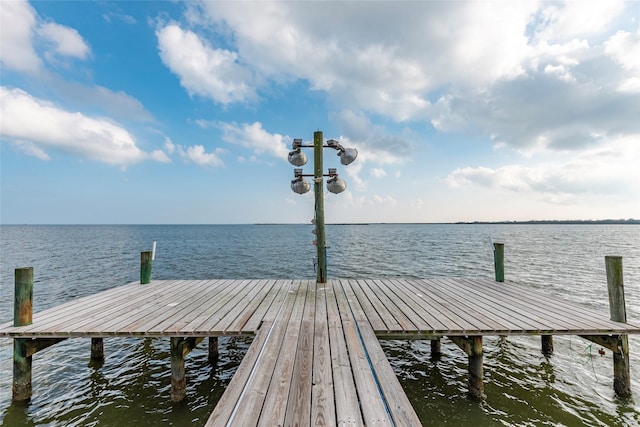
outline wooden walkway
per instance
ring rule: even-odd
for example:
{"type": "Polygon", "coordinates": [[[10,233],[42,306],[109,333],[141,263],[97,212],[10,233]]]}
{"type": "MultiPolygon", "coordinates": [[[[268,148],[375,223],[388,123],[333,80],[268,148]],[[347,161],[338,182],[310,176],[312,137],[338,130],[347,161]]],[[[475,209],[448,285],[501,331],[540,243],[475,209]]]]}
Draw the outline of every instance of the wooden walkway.
{"type": "Polygon", "coordinates": [[[33,315],[33,323],[27,326],[0,325],[0,337],[11,337],[34,342],[32,353],[63,338],[125,336],[172,337],[172,370],[174,341],[184,370],[183,356],[202,338],[243,334],[256,337],[207,424],[212,426],[287,425],[420,425],[419,421],[379,344],[378,338],[431,339],[448,336],[464,349],[471,359],[482,361],[482,335],[580,335],[599,339],[603,342],[622,334],[640,334],[640,324],[612,322],[607,314],[515,285],[486,279],[434,278],[430,279],[335,279],[324,285],[305,280],[187,280],[155,281],[147,285],[133,283],[69,302],[33,315]]]}

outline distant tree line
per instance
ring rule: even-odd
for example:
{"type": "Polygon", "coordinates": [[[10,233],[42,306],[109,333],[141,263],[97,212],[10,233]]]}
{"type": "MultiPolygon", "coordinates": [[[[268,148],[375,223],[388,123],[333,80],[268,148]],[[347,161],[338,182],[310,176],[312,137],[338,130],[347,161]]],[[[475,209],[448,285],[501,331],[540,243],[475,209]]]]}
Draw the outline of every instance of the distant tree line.
{"type": "Polygon", "coordinates": [[[533,224],[537,225],[556,224],[633,224],[635,225],[640,224],[640,219],[606,219],[602,220],[539,220],[517,221],[484,221],[462,222],[456,222],[456,224],[533,224]]]}

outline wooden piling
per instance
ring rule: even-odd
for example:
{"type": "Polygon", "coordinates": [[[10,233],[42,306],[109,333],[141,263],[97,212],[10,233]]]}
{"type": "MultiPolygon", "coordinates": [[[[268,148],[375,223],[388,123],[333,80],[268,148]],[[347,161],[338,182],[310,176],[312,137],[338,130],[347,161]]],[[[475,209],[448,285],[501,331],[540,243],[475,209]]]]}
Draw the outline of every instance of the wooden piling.
{"type": "Polygon", "coordinates": [[[469,396],[473,399],[481,400],[484,396],[483,373],[483,351],[482,344],[483,340],[482,336],[470,336],[466,337],[454,336],[448,336],[451,340],[467,354],[468,358],[468,374],[469,372],[468,384],[469,396]]]}
{"type": "Polygon", "coordinates": [[[218,359],[219,355],[219,346],[218,337],[209,337],[208,342],[208,359],[210,363],[216,363],[218,359]]]}
{"type": "Polygon", "coordinates": [[[494,243],[494,258],[495,280],[498,282],[504,282],[504,243],[494,243]]]}
{"type": "Polygon", "coordinates": [[[435,338],[430,341],[431,347],[431,351],[430,356],[431,360],[436,361],[440,359],[441,357],[441,339],[439,338],[435,338]]]}
{"type": "MultiPolygon", "coordinates": [[[[605,261],[608,289],[611,320],[626,323],[627,319],[624,292],[622,256],[606,256],[605,261]]],[[[615,337],[617,341],[613,353],[614,375],[614,390],[617,395],[621,397],[627,397],[631,395],[630,367],[628,335],[622,334],[615,337]]]]}
{"type": "MultiPolygon", "coordinates": [[[[26,338],[14,338],[13,359],[13,374],[12,397],[14,401],[29,401],[32,395],[32,356],[28,354],[27,346],[30,339],[26,338]]],[[[24,326],[32,324],[33,290],[33,267],[15,269],[14,308],[14,326],[24,326]]]]}
{"type": "Polygon", "coordinates": [[[146,284],[150,283],[151,279],[152,265],[152,251],[142,251],[141,254],[140,284],[146,284]]]}
{"type": "Polygon", "coordinates": [[[541,338],[541,342],[542,352],[545,356],[549,356],[553,354],[554,349],[553,342],[553,336],[551,335],[542,335],[541,338]]]}
{"type": "Polygon", "coordinates": [[[473,336],[468,338],[470,338],[472,342],[471,349],[471,354],[469,354],[469,392],[471,397],[475,399],[482,399],[484,394],[483,377],[483,359],[482,336],[473,336]]]}
{"type": "Polygon", "coordinates": [[[91,361],[96,362],[104,362],[104,353],[103,338],[91,338],[91,361]]]}
{"type": "Polygon", "coordinates": [[[180,337],[171,337],[170,341],[171,349],[171,400],[174,402],[180,402],[186,397],[186,382],[183,345],[185,340],[180,337]]]}

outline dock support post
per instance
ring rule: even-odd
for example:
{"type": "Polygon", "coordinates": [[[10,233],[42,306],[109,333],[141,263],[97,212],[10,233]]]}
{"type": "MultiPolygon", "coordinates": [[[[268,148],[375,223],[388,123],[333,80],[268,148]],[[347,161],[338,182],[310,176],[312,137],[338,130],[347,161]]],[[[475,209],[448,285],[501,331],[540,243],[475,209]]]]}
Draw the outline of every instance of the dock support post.
{"type": "Polygon", "coordinates": [[[472,342],[471,349],[471,354],[469,354],[469,392],[472,398],[477,399],[482,399],[484,391],[483,380],[483,359],[482,336],[474,336],[469,338],[472,342]]]}
{"type": "MultiPolygon", "coordinates": [[[[27,346],[30,339],[24,338],[14,338],[13,359],[13,376],[12,397],[14,401],[29,401],[32,395],[32,356],[27,354],[27,346]]],[[[14,306],[14,326],[24,326],[32,324],[33,276],[33,267],[15,269],[14,306]]]]}
{"type": "Polygon", "coordinates": [[[441,357],[441,339],[439,338],[435,338],[430,341],[431,347],[430,357],[431,359],[436,361],[440,359],[441,357]]]}
{"type": "Polygon", "coordinates": [[[545,356],[549,356],[553,354],[554,350],[553,341],[553,336],[551,335],[542,335],[541,338],[541,342],[542,352],[545,356]]]}
{"type": "Polygon", "coordinates": [[[479,400],[483,398],[484,391],[483,378],[483,351],[482,344],[483,340],[482,336],[470,336],[466,337],[456,336],[448,336],[451,340],[467,354],[468,358],[468,367],[469,377],[468,384],[469,394],[471,398],[479,400]]]}
{"type": "Polygon", "coordinates": [[[91,361],[96,362],[104,362],[104,353],[103,338],[91,338],[91,361]]]}
{"type": "MultiPolygon", "coordinates": [[[[605,261],[611,320],[619,322],[627,322],[624,291],[623,276],[622,257],[618,256],[606,256],[605,261]]],[[[616,348],[613,352],[614,376],[614,390],[617,395],[621,397],[627,397],[631,395],[630,367],[628,337],[626,334],[617,336],[616,348]]]]}
{"type": "Polygon", "coordinates": [[[186,381],[184,357],[184,353],[183,348],[184,338],[178,337],[171,337],[171,400],[174,402],[180,402],[186,397],[186,381]]]}
{"type": "Polygon", "coordinates": [[[504,243],[494,243],[494,258],[495,280],[498,282],[504,282],[504,243]]]}
{"type": "Polygon", "coordinates": [[[152,263],[152,251],[142,251],[141,254],[140,284],[146,284],[150,283],[151,279],[152,263]]]}
{"type": "Polygon", "coordinates": [[[208,342],[208,359],[210,363],[214,364],[217,362],[219,355],[218,337],[209,337],[208,342]]]}

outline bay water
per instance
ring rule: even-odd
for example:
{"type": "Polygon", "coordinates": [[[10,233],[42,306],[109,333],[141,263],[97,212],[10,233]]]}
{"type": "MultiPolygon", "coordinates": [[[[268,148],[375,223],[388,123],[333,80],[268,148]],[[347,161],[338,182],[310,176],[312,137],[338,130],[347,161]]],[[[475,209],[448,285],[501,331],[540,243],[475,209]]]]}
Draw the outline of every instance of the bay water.
{"type": "MultiPolygon", "coordinates": [[[[312,225],[78,225],[26,226],[0,226],[0,323],[10,322],[13,317],[14,268],[34,266],[34,312],[139,279],[139,253],[158,241],[153,279],[315,278],[312,225]]],[[[366,224],[362,225],[327,225],[328,276],[350,278],[467,276],[493,277],[492,241],[505,243],[505,276],[515,286],[534,288],[561,299],[571,300],[609,314],[604,255],[623,255],[628,320],[640,323],[640,225],[366,224]]],[[[542,356],[539,337],[485,337],[485,399],[479,403],[467,397],[467,357],[454,344],[443,338],[441,360],[431,361],[429,341],[382,340],[383,347],[398,377],[425,426],[541,426],[636,426],[640,424],[640,336],[630,336],[632,398],[619,400],[612,391],[612,354],[599,355],[600,347],[575,336],[555,336],[555,353],[550,357],[542,356]]],[[[251,337],[220,338],[220,359],[215,366],[208,363],[205,343],[187,356],[187,400],[176,405],[170,402],[169,339],[106,338],[104,364],[90,364],[90,339],[72,338],[36,354],[33,363],[33,397],[28,405],[11,403],[12,340],[0,338],[0,423],[5,426],[109,426],[204,425],[251,343],[251,337]]]]}

